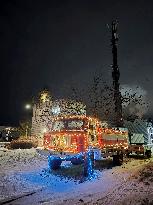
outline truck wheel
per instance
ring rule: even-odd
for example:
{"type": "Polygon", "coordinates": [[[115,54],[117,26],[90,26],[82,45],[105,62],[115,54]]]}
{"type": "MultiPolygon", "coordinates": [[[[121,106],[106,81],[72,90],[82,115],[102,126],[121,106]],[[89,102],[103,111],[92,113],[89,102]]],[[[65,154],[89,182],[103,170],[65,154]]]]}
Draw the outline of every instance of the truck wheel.
{"type": "Polygon", "coordinates": [[[49,156],[48,159],[49,168],[53,170],[59,169],[62,162],[61,158],[59,157],[57,157],[49,156]]]}
{"type": "Polygon", "coordinates": [[[122,165],[123,161],[123,154],[119,154],[117,155],[113,155],[113,164],[116,166],[122,165]]]}
{"type": "Polygon", "coordinates": [[[131,157],[130,156],[130,153],[126,153],[127,158],[131,157]]]}
{"type": "Polygon", "coordinates": [[[151,150],[146,150],[145,155],[147,158],[151,158],[151,150]]]}

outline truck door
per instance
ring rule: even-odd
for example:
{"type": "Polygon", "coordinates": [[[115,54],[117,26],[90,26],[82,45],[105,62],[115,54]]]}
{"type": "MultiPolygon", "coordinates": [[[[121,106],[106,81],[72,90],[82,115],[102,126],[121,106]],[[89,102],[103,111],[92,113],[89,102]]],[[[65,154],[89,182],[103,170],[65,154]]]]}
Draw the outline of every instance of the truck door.
{"type": "Polygon", "coordinates": [[[85,146],[84,140],[84,136],[82,135],[78,135],[77,138],[77,146],[78,152],[84,152],[85,151],[85,147],[84,144],[85,146]]]}

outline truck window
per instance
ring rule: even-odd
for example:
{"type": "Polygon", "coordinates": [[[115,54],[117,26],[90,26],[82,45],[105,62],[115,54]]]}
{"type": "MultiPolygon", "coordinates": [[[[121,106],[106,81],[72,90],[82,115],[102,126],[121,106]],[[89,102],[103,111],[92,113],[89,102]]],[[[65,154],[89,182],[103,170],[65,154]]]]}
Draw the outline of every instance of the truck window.
{"type": "Polygon", "coordinates": [[[70,120],[72,121],[68,121],[68,129],[78,129],[76,130],[80,129],[78,130],[83,129],[83,126],[84,122],[81,120],[70,120]]]}
{"type": "Polygon", "coordinates": [[[55,121],[52,126],[52,130],[55,131],[59,131],[64,129],[65,127],[64,122],[62,121],[55,121]]]}

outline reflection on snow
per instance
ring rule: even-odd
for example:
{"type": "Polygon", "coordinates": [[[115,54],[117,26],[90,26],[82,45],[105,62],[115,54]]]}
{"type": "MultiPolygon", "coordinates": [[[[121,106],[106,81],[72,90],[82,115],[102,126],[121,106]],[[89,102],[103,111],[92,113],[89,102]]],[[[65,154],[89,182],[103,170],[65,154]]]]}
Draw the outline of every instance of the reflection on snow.
{"type": "MultiPolygon", "coordinates": [[[[80,182],[84,183],[88,183],[89,181],[88,180],[81,180],[83,181],[71,179],[63,176],[57,176],[52,173],[49,169],[44,169],[40,172],[39,171],[31,172],[27,172],[19,173],[16,175],[16,179],[18,179],[24,183],[25,185],[29,185],[31,184],[34,186],[40,187],[47,188],[51,191],[56,192],[66,192],[73,189],[73,188],[75,189],[80,183],[80,182]]],[[[96,171],[95,172],[91,181],[89,182],[92,182],[95,180],[97,181],[101,174],[103,173],[96,171]]],[[[69,167],[68,163],[65,167],[69,167]]],[[[13,181],[13,178],[12,179],[13,181]]]]}

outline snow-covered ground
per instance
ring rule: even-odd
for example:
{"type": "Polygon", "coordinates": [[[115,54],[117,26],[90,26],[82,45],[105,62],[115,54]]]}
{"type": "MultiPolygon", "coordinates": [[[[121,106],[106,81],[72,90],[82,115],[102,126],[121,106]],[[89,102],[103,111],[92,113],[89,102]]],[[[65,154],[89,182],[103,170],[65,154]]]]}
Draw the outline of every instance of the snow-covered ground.
{"type": "Polygon", "coordinates": [[[106,205],[131,204],[137,204],[146,205],[153,201],[153,159],[147,160],[142,159],[136,160],[130,159],[121,166],[110,169],[106,169],[101,171],[96,170],[93,179],[89,181],[82,181],[74,179],[70,179],[56,175],[50,172],[48,168],[47,154],[39,155],[36,149],[22,150],[6,150],[0,149],[0,204],[25,205],[29,204],[34,205],[41,204],[45,205],[54,204],[102,204],[106,205]],[[146,168],[143,170],[144,165],[146,168]]]}

